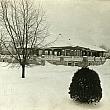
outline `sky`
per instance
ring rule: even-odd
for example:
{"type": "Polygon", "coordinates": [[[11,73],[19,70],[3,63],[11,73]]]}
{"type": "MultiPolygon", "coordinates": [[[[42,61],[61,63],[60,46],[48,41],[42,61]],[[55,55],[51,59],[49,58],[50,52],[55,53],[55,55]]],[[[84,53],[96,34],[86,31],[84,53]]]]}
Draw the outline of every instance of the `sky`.
{"type": "Polygon", "coordinates": [[[52,39],[56,37],[60,34],[65,38],[67,39],[71,39],[74,42],[81,42],[88,43],[94,45],[104,45],[110,48],[110,0],[41,0],[42,4],[43,7],[46,13],[48,25],[49,25],[49,31],[51,35],[49,39],[52,39]]]}

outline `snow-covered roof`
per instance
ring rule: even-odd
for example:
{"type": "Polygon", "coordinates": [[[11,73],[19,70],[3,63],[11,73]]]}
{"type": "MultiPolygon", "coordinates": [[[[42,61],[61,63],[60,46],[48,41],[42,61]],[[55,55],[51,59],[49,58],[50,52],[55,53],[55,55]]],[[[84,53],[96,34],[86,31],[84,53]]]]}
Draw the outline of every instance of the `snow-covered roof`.
{"type": "Polygon", "coordinates": [[[47,47],[69,47],[67,46],[76,47],[77,46],[85,48],[89,48],[90,50],[101,51],[107,51],[97,46],[88,44],[81,41],[77,41],[75,40],[73,41],[69,39],[68,40],[63,38],[63,37],[60,36],[57,40],[47,47]]]}

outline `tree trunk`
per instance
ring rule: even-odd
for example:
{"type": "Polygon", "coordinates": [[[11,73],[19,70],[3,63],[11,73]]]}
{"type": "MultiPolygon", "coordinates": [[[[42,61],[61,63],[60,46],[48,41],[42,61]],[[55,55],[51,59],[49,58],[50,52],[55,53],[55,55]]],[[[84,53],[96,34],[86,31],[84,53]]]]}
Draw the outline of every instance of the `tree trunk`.
{"type": "Polygon", "coordinates": [[[25,65],[22,65],[22,78],[25,78],[25,65]]]}

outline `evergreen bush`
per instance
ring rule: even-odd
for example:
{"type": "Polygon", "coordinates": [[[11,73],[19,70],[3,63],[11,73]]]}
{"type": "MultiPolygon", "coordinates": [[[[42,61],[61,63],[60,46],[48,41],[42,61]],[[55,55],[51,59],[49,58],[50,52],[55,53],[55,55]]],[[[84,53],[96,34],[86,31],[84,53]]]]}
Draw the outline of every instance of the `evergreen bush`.
{"type": "Polygon", "coordinates": [[[73,100],[78,101],[84,103],[86,103],[99,102],[102,97],[102,89],[100,84],[100,80],[98,75],[95,71],[88,68],[81,68],[81,69],[77,71],[74,75],[72,79],[72,83],[70,85],[69,90],[70,90],[69,92],[70,96],[73,100]]]}

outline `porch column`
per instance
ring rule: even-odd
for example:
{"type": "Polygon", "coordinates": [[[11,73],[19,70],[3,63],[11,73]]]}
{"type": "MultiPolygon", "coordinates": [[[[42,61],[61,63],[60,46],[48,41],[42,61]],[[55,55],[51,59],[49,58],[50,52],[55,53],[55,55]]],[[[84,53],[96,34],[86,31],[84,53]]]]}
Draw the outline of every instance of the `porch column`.
{"type": "Polygon", "coordinates": [[[90,53],[90,56],[93,56],[92,50],[90,53]]]}

